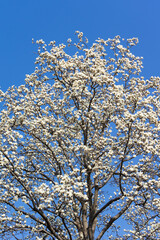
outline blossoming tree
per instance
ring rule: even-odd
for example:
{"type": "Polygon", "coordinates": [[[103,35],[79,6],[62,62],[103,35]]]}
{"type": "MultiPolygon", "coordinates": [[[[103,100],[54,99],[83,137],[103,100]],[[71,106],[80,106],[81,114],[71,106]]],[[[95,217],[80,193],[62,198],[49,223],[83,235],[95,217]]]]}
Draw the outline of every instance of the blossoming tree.
{"type": "Polygon", "coordinates": [[[0,119],[0,239],[44,239],[69,240],[132,239],[158,239],[160,232],[160,170],[159,166],[160,156],[160,77],[152,77],[146,80],[141,76],[142,60],[130,52],[131,47],[137,44],[137,39],[121,40],[119,36],[109,40],[98,39],[92,46],[88,47],[88,42],[81,32],[77,32],[79,42],[73,43],[69,38],[68,47],[78,48],[74,55],[67,55],[68,48],[63,44],[56,46],[55,42],[50,42],[49,47],[41,40],[37,42],[39,45],[35,73],[26,76],[25,84],[18,87],[12,86],[6,92],[0,91],[2,108],[0,119]],[[119,223],[124,217],[126,231],[119,223]]]}

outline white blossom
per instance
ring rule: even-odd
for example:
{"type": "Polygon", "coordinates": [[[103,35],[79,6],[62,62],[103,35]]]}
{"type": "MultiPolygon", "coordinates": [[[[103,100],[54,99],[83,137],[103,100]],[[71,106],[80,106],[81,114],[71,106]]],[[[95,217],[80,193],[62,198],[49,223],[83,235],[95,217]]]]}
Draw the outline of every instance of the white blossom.
{"type": "Polygon", "coordinates": [[[77,31],[78,42],[74,43],[69,39],[67,48],[65,44],[56,45],[54,40],[47,46],[43,40],[36,41],[39,47],[35,70],[32,74],[26,75],[25,84],[18,87],[12,86],[6,92],[0,91],[1,112],[0,117],[0,235],[1,239],[20,239],[22,232],[25,239],[56,239],[60,240],[101,239],[158,239],[160,232],[160,203],[159,199],[160,193],[159,163],[160,155],[160,77],[155,77],[145,80],[141,73],[142,67],[142,58],[131,53],[130,48],[138,43],[138,38],[128,39],[126,44],[121,42],[120,36],[107,40],[99,39],[89,47],[88,40],[84,37],[82,32],[77,31]],[[128,228],[123,235],[123,225],[119,227],[118,221],[128,221],[128,228]],[[73,55],[66,54],[70,51],[68,47],[76,47],[78,51],[73,55]]]}

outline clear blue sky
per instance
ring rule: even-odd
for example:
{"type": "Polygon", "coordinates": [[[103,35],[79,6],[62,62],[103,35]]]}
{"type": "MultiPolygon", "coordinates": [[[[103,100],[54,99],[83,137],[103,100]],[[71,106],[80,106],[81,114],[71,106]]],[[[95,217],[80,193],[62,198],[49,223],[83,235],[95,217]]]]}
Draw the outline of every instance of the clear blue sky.
{"type": "Polygon", "coordinates": [[[98,37],[107,38],[111,38],[117,35],[125,38],[138,37],[140,41],[139,46],[135,49],[136,55],[144,56],[144,68],[143,76],[148,77],[151,75],[160,75],[160,0],[83,0],[10,0],[0,1],[0,30],[1,34],[0,41],[0,85],[2,90],[6,90],[9,86],[23,84],[25,75],[33,72],[34,68],[35,52],[35,46],[32,45],[32,38],[37,39],[42,39],[48,42],[52,40],[59,42],[65,42],[67,38],[71,38],[76,30],[83,31],[91,43],[98,37]]]}

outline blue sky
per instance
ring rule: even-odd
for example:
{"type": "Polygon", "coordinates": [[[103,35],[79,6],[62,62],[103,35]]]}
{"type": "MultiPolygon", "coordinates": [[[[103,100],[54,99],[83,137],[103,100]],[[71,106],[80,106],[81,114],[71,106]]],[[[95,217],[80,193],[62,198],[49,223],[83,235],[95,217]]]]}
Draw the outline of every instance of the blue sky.
{"type": "Polygon", "coordinates": [[[31,74],[34,70],[35,53],[36,49],[32,42],[32,37],[36,40],[41,38],[47,42],[55,40],[59,43],[64,42],[69,38],[73,36],[76,30],[82,31],[89,39],[91,44],[97,37],[106,38],[111,38],[117,35],[125,38],[138,37],[140,42],[135,49],[135,54],[144,57],[144,65],[143,76],[148,77],[151,75],[160,75],[159,57],[160,55],[160,0],[103,0],[44,0],[6,0],[0,2],[0,30],[1,34],[0,41],[0,68],[1,72],[0,79],[0,83],[1,89],[5,91],[9,86],[23,84],[25,78],[25,74],[31,74]]]}

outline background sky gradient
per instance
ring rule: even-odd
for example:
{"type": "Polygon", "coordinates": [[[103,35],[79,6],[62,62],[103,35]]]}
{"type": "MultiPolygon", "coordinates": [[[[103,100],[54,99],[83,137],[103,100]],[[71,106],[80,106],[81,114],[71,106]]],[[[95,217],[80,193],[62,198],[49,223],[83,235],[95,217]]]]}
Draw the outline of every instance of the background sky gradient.
{"type": "Polygon", "coordinates": [[[14,85],[24,84],[25,74],[31,74],[34,70],[34,63],[36,56],[36,46],[32,44],[32,38],[36,39],[43,39],[48,43],[52,40],[56,40],[57,43],[65,43],[68,38],[72,38],[76,30],[82,31],[91,43],[99,37],[106,39],[119,35],[125,38],[138,37],[140,42],[134,50],[135,55],[144,56],[144,66],[143,75],[147,78],[153,75],[160,75],[160,27],[160,0],[101,0],[83,0],[79,1],[75,0],[6,0],[0,2],[0,30],[1,34],[0,43],[0,68],[1,72],[0,81],[0,87],[4,92],[9,86],[14,85]]]}

